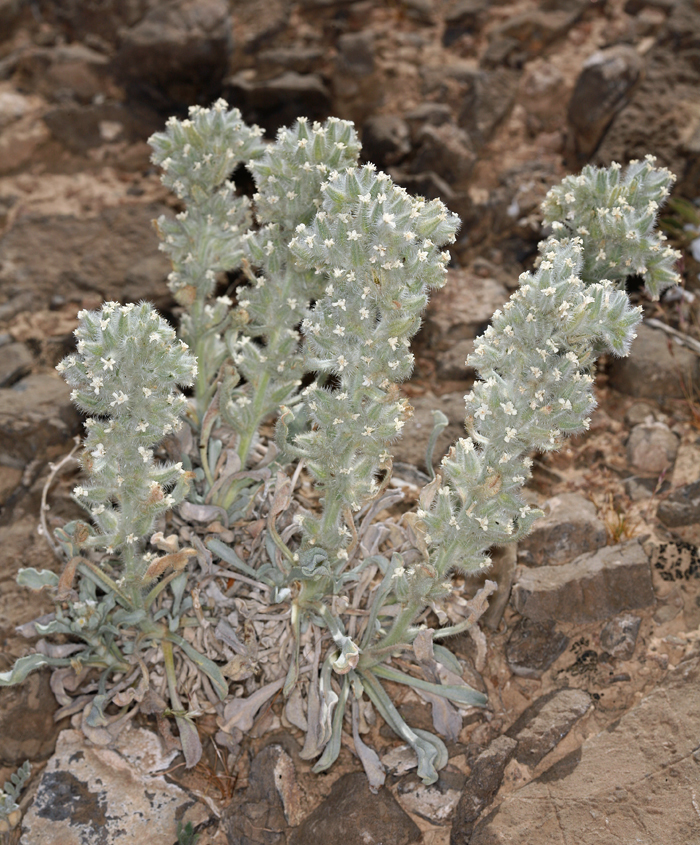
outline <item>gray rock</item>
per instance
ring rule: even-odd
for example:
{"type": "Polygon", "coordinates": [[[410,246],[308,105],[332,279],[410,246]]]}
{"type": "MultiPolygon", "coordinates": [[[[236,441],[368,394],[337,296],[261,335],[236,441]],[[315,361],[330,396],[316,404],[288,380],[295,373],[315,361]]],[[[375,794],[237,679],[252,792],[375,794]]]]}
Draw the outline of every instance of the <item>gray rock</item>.
{"type": "Polygon", "coordinates": [[[383,787],[375,794],[371,794],[365,773],[352,773],[341,776],[334,784],[330,794],[303,823],[292,831],[288,840],[289,845],[324,845],[341,842],[345,845],[418,845],[422,840],[421,831],[399,804],[388,789],[383,787]]]}
{"type": "Polygon", "coordinates": [[[70,387],[57,376],[45,374],[35,374],[29,376],[10,388],[0,388],[0,463],[20,467],[32,460],[57,453],[64,449],[71,437],[79,432],[79,415],[70,400],[70,387]]]}
{"type": "Polygon", "coordinates": [[[517,747],[517,740],[504,735],[496,739],[476,759],[471,768],[471,773],[466,782],[455,811],[450,840],[450,845],[470,845],[472,832],[476,821],[498,790],[502,781],[505,768],[513,757],[517,747]]]}
{"type": "Polygon", "coordinates": [[[465,339],[456,342],[445,351],[437,351],[435,356],[437,373],[442,379],[451,380],[457,380],[474,379],[477,370],[467,364],[467,357],[474,352],[474,339],[465,339]]]}
{"type": "Polygon", "coordinates": [[[618,845],[625,843],[685,845],[698,840],[700,824],[696,807],[698,758],[697,748],[700,720],[697,691],[700,680],[700,660],[695,655],[669,673],[662,685],[610,727],[588,739],[581,748],[559,761],[539,778],[507,796],[502,804],[476,826],[469,845],[532,845],[539,842],[557,845],[574,842],[578,845],[618,845]]]}
{"type": "Polygon", "coordinates": [[[337,45],[338,53],[336,61],[337,67],[341,73],[359,77],[370,76],[375,68],[375,56],[374,35],[369,29],[358,33],[350,33],[340,36],[337,45]]]}
{"type": "Polygon", "coordinates": [[[295,45],[288,47],[278,47],[260,51],[256,57],[256,63],[258,68],[278,73],[287,70],[302,74],[308,74],[317,69],[324,56],[323,50],[315,47],[304,47],[295,45]]]}
{"type": "Polygon", "coordinates": [[[627,610],[652,606],[655,602],[648,559],[638,541],[634,540],[623,544],[604,548],[594,553],[582,555],[570,563],[558,566],[544,566],[534,569],[521,567],[512,592],[512,604],[518,612],[537,622],[564,621],[581,624],[613,616],[627,610]]]}
{"type": "Polygon", "coordinates": [[[565,689],[553,692],[537,700],[525,710],[507,732],[507,736],[517,739],[518,745],[515,756],[518,761],[533,768],[566,736],[577,721],[587,713],[592,703],[591,697],[587,692],[577,689],[565,689]]]}
{"type": "Polygon", "coordinates": [[[42,299],[47,303],[58,289],[67,299],[73,294],[85,295],[85,290],[97,293],[104,299],[118,299],[122,301],[147,299],[159,307],[170,305],[172,300],[165,282],[170,266],[169,260],[158,250],[158,240],[151,221],[168,210],[159,203],[108,208],[95,217],[80,219],[68,215],[50,216],[29,214],[21,217],[0,239],[0,293],[9,293],[32,284],[34,309],[42,299]],[[142,273],[145,259],[151,259],[148,277],[142,273]],[[133,280],[124,282],[135,269],[136,275],[133,280]],[[51,262],[46,262],[46,255],[51,255],[51,262]]]}
{"type": "Polygon", "coordinates": [[[293,123],[298,116],[305,116],[310,120],[321,120],[326,118],[331,110],[331,94],[318,73],[300,74],[293,71],[287,71],[279,76],[266,80],[250,80],[245,73],[239,73],[227,79],[224,85],[224,95],[232,103],[236,103],[243,112],[248,122],[254,122],[272,132],[276,131],[279,127],[293,123]]]}
{"type": "Polygon", "coordinates": [[[292,760],[280,745],[270,745],[256,755],[251,765],[248,787],[241,796],[240,792],[226,808],[223,814],[223,825],[229,845],[284,845],[289,827],[281,792],[278,787],[286,780],[285,776],[293,767],[292,760]]]}
{"type": "Polygon", "coordinates": [[[458,122],[468,133],[474,147],[477,151],[492,138],[496,130],[509,114],[517,96],[521,75],[519,71],[504,67],[498,67],[490,70],[471,71],[469,75],[465,74],[464,83],[465,88],[458,122]]]}
{"type": "Polygon", "coordinates": [[[627,458],[632,467],[642,474],[657,475],[666,470],[673,464],[678,450],[679,442],[678,438],[664,423],[658,422],[637,424],[632,430],[627,442],[627,458]]]}
{"type": "Polygon", "coordinates": [[[21,80],[22,88],[43,96],[53,103],[69,100],[86,105],[92,102],[97,95],[103,94],[106,86],[110,85],[109,70],[109,57],[85,45],[77,43],[56,45],[49,48],[38,47],[28,50],[21,55],[17,64],[15,79],[21,80]]]}
{"type": "Polygon", "coordinates": [[[516,625],[506,645],[505,653],[508,666],[515,675],[530,678],[539,678],[567,648],[569,641],[565,635],[556,629],[553,621],[539,623],[523,617],[516,625]]]}
{"type": "Polygon", "coordinates": [[[565,493],[547,500],[543,509],[546,515],[535,523],[532,532],[518,543],[518,561],[532,566],[565,564],[582,554],[605,546],[607,537],[605,525],[598,517],[594,504],[579,493],[565,493]]]}
{"type": "Polygon", "coordinates": [[[139,140],[138,136],[145,133],[136,131],[133,125],[131,110],[120,104],[105,103],[85,106],[67,103],[52,109],[43,116],[44,122],[51,132],[52,137],[73,153],[84,154],[94,148],[102,146],[107,140],[132,142],[139,140]],[[113,124],[116,134],[108,139],[104,134],[105,124],[113,124]]]}
{"type": "Polygon", "coordinates": [[[464,395],[461,391],[437,396],[430,393],[410,399],[414,412],[412,418],[408,420],[403,430],[403,438],[391,446],[395,460],[425,469],[426,448],[434,426],[433,410],[441,410],[448,418],[450,423],[439,435],[433,454],[433,466],[438,466],[441,458],[458,438],[465,435],[464,423],[465,415],[464,395]]]}
{"type": "Polygon", "coordinates": [[[629,101],[643,71],[643,61],[639,53],[631,45],[619,44],[612,47],[594,52],[586,61],[574,88],[568,108],[568,122],[572,129],[571,139],[572,143],[571,155],[578,164],[585,163],[595,151],[614,117],[629,101]]]}
{"type": "Polygon", "coordinates": [[[658,407],[647,402],[639,401],[630,406],[626,412],[624,419],[626,424],[631,427],[647,422],[650,416],[652,421],[655,420],[659,412],[658,407]]]}
{"type": "Polygon", "coordinates": [[[447,284],[431,297],[425,317],[423,330],[425,338],[432,347],[447,349],[456,341],[475,338],[487,325],[496,309],[502,306],[510,296],[504,285],[490,277],[483,278],[467,269],[457,269],[449,268],[447,276],[447,284]]]}
{"type": "Polygon", "coordinates": [[[440,774],[437,783],[430,785],[425,785],[414,775],[401,781],[397,788],[398,799],[403,808],[409,812],[416,814],[436,825],[444,824],[451,816],[460,798],[465,781],[465,776],[457,772],[451,772],[443,770],[440,774]]]}
{"type": "Polygon", "coordinates": [[[481,28],[487,11],[490,5],[490,0],[452,0],[444,12],[445,28],[443,35],[443,46],[448,47],[466,34],[471,35],[476,34],[481,28]]]}
{"type": "Polygon", "coordinates": [[[15,382],[30,371],[33,362],[33,358],[31,353],[25,344],[16,342],[4,345],[0,354],[0,388],[8,386],[15,382]]]}
{"type": "MultiPolygon", "coordinates": [[[[630,476],[624,480],[624,487],[625,491],[631,500],[636,502],[651,498],[654,494],[657,484],[657,479],[653,477],[651,478],[646,478],[638,476],[630,476]]],[[[669,488],[667,482],[665,487],[669,488]]]]}
{"type": "Polygon", "coordinates": [[[210,810],[184,790],[168,781],[162,773],[177,753],[163,754],[159,738],[148,730],[128,727],[113,748],[92,746],[79,731],[67,730],[59,735],[55,753],[44,771],[34,800],[23,820],[22,844],[27,845],[45,845],[50,842],[59,842],[63,845],[98,845],[118,841],[127,845],[138,845],[147,841],[151,845],[173,845],[178,820],[185,824],[190,821],[195,826],[209,820],[210,810]]]}
{"type": "Polygon", "coordinates": [[[406,12],[407,16],[415,20],[419,23],[428,25],[433,23],[434,13],[434,0],[401,0],[401,6],[406,12]]]}
{"type": "Polygon", "coordinates": [[[376,164],[380,167],[385,167],[396,163],[410,152],[410,131],[407,123],[399,117],[394,115],[374,115],[365,122],[362,128],[362,154],[363,158],[376,164]]]}
{"type": "Polygon", "coordinates": [[[668,498],[660,503],[657,510],[657,516],[666,526],[672,528],[700,522],[700,480],[673,491],[668,498]]]}
{"type": "Polygon", "coordinates": [[[600,638],[601,646],[614,658],[622,660],[629,660],[633,655],[642,618],[629,614],[623,614],[608,621],[601,630],[600,638]]]}
{"type": "Polygon", "coordinates": [[[455,124],[446,123],[439,126],[426,125],[416,134],[415,143],[417,148],[410,163],[410,170],[415,173],[426,171],[433,171],[449,182],[458,182],[468,179],[476,161],[476,155],[473,149],[469,135],[455,124]]]}
{"type": "Polygon", "coordinates": [[[497,26],[489,33],[490,43],[482,59],[482,64],[487,67],[494,67],[501,64],[506,64],[511,67],[521,67],[529,60],[542,53],[543,49],[567,33],[582,14],[585,4],[581,3],[573,3],[571,9],[537,9],[509,16],[507,20],[497,26]]]}
{"type": "Polygon", "coordinates": [[[59,707],[50,688],[50,672],[47,670],[31,674],[22,684],[3,689],[2,698],[2,710],[0,714],[0,759],[3,764],[14,767],[21,765],[26,759],[34,760],[47,758],[53,753],[60,728],[54,721],[53,715],[59,707]]]}
{"type": "Polygon", "coordinates": [[[153,4],[144,17],[134,26],[120,31],[118,52],[114,60],[115,71],[132,94],[155,101],[160,107],[169,103],[185,103],[207,102],[216,96],[226,73],[233,45],[231,36],[232,24],[228,4],[223,0],[171,0],[167,2],[153,4]]]}
{"type": "Polygon", "coordinates": [[[413,137],[424,124],[439,126],[452,120],[452,111],[448,105],[444,103],[432,102],[425,102],[420,105],[408,113],[403,116],[410,127],[413,137]]]}

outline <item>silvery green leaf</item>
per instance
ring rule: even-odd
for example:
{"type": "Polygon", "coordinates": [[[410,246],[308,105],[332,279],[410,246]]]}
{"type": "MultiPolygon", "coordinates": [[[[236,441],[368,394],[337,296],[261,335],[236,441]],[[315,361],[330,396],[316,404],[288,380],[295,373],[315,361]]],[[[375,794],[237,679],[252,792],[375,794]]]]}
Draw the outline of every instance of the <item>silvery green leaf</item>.
{"type": "Polygon", "coordinates": [[[352,727],[355,750],[362,764],[368,779],[371,792],[376,793],[380,787],[384,785],[386,778],[385,769],[376,752],[364,743],[360,736],[358,728],[358,703],[356,699],[352,701],[352,727]]]}
{"type": "Polygon", "coordinates": [[[56,573],[48,570],[38,570],[34,568],[25,568],[19,570],[16,580],[19,585],[25,587],[35,590],[39,590],[46,586],[55,587],[58,585],[59,577],[56,573]]]}
{"type": "Polygon", "coordinates": [[[486,706],[488,702],[487,696],[465,684],[463,686],[436,684],[427,682],[421,679],[410,676],[392,667],[383,664],[373,667],[372,671],[378,676],[394,682],[405,684],[430,693],[440,695],[456,703],[469,706],[486,706]]]}
{"type": "Polygon", "coordinates": [[[344,676],[339,698],[333,717],[331,735],[330,739],[326,745],[323,753],[312,769],[313,773],[319,773],[328,769],[336,760],[340,752],[343,721],[346,704],[350,689],[350,685],[349,676],[344,676]]]}
{"type": "Polygon", "coordinates": [[[30,673],[47,665],[51,665],[51,660],[43,655],[37,654],[32,654],[18,659],[10,670],[0,673],[0,686],[7,686],[17,684],[23,682],[30,673]]]}
{"type": "Polygon", "coordinates": [[[201,741],[196,727],[189,718],[181,716],[175,716],[181,742],[183,754],[185,758],[186,768],[190,769],[197,765],[200,759],[203,751],[201,741]]]}
{"type": "Polygon", "coordinates": [[[249,731],[253,726],[257,713],[264,704],[284,686],[284,678],[263,686],[251,695],[245,698],[235,698],[227,703],[224,710],[224,724],[221,728],[228,733],[234,726],[244,732],[249,731]]]}

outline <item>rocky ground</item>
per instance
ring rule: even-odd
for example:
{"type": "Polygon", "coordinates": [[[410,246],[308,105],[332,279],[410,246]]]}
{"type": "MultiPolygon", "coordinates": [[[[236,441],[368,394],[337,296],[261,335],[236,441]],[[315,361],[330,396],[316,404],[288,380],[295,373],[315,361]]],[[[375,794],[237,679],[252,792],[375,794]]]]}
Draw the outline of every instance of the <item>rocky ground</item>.
{"type": "MultiPolygon", "coordinates": [[[[152,301],[169,317],[175,310],[164,282],[168,269],[150,222],[174,204],[151,165],[146,138],[172,113],[223,96],[271,133],[300,114],[319,119],[332,114],[357,121],[367,156],[412,191],[442,198],[464,220],[447,286],[433,301],[418,341],[416,376],[405,388],[416,412],[396,453],[406,480],[421,466],[435,406],[451,419],[438,447],[460,436],[464,393],[472,381],[464,362],[476,337],[531,263],[541,234],[537,209],[549,185],[588,162],[606,164],[652,153],[679,176],[673,198],[690,202],[667,213],[666,228],[683,252],[683,288],[652,304],[636,291],[646,319],[628,361],[602,361],[597,380],[598,407],[589,432],[555,455],[539,458],[528,495],[548,513],[528,539],[498,556],[496,571],[500,587],[483,625],[485,639],[463,637],[452,643],[470,683],[489,693],[490,708],[470,714],[448,744],[450,759],[437,784],[426,788],[416,777],[412,758],[379,719],[366,729],[392,775],[377,795],[370,794],[349,734],[334,770],[317,777],[299,756],[299,731],[285,719],[277,700],[254,725],[231,772],[208,746],[207,761],[185,775],[177,749],[164,749],[145,721],[124,733],[117,748],[91,746],[57,711],[48,673],[0,693],[0,778],[30,758],[35,771],[24,801],[23,843],[176,842],[176,820],[192,821],[205,843],[324,845],[341,836],[348,845],[493,845],[511,843],[686,845],[700,839],[699,739],[700,507],[699,281],[700,181],[700,6],[691,0],[513,0],[171,0],[47,3],[0,0],[0,670],[29,648],[14,627],[50,610],[49,604],[13,583],[20,566],[58,567],[37,526],[48,462],[68,452],[81,424],[53,367],[70,349],[77,311],[108,298],[152,301]]],[[[430,709],[415,693],[395,690],[401,712],[414,726],[432,728],[430,709]]],[[[66,476],[53,494],[50,518],[55,525],[72,513],[66,476]]],[[[202,720],[202,737],[211,738],[218,728],[202,720]]]]}

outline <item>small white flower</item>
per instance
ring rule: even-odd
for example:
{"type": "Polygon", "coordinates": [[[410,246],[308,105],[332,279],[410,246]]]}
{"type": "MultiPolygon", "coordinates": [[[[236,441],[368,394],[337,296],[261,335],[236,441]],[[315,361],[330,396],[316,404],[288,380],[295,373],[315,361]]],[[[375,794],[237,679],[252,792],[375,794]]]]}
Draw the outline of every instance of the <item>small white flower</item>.
{"type": "Polygon", "coordinates": [[[91,453],[92,457],[100,458],[105,456],[105,449],[104,444],[98,443],[94,451],[91,453]]]}
{"type": "Polygon", "coordinates": [[[482,518],[476,517],[476,520],[479,524],[483,531],[488,531],[489,521],[487,517],[482,518]]]}
{"type": "Polygon", "coordinates": [[[136,535],[132,533],[130,533],[126,538],[126,542],[130,544],[136,542],[136,535]]]}
{"type": "Polygon", "coordinates": [[[513,405],[511,401],[505,403],[501,403],[501,407],[502,407],[505,414],[513,416],[517,416],[517,411],[513,405]]]}
{"type": "Polygon", "coordinates": [[[517,431],[513,428],[507,427],[506,430],[505,442],[509,442],[517,436],[517,431]]]}
{"type": "Polygon", "coordinates": [[[481,421],[485,420],[486,416],[492,414],[491,410],[490,410],[486,404],[482,404],[475,412],[475,416],[480,417],[481,421]]]}
{"type": "Polygon", "coordinates": [[[339,371],[343,371],[348,364],[348,362],[343,355],[341,355],[337,357],[337,363],[339,371]]]}
{"type": "Polygon", "coordinates": [[[84,497],[88,495],[88,493],[86,489],[81,486],[76,486],[73,490],[73,495],[77,497],[84,497]]]}
{"type": "Polygon", "coordinates": [[[101,360],[103,364],[103,370],[107,370],[112,371],[114,368],[115,363],[116,363],[112,356],[108,358],[101,357],[100,361],[101,360]]]}
{"type": "Polygon", "coordinates": [[[115,399],[110,404],[110,406],[120,405],[128,401],[129,397],[122,390],[117,392],[113,392],[112,395],[115,399]]]}
{"type": "Polygon", "coordinates": [[[104,504],[100,504],[96,506],[91,510],[92,515],[96,516],[99,515],[105,511],[105,506],[104,504]]]}

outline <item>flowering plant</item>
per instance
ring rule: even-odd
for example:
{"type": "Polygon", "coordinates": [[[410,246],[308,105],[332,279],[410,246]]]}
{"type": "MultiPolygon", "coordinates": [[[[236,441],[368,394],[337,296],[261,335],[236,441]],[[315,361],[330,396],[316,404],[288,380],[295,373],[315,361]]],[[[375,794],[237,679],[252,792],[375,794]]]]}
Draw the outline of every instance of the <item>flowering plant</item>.
{"type": "Polygon", "coordinates": [[[69,657],[49,650],[20,659],[0,683],[14,683],[46,663],[79,674],[101,668],[97,694],[84,698],[83,729],[107,742],[135,711],[172,713],[177,721],[188,766],[195,764],[202,750],[191,719],[199,711],[218,715],[217,741],[233,751],[265,702],[282,689],[287,721],[306,732],[302,755],[323,771],[339,754],[347,701],[354,746],[374,789],[384,781],[384,767],[359,735],[375,710],[415,750],[420,778],[431,783],[448,758],[442,736],[457,738],[465,708],[486,705],[486,696],[464,683],[462,665],[441,642],[463,630],[473,631],[496,584],[488,581],[470,602],[455,592],[455,578],[489,570],[489,549],[524,537],[539,514],[523,498],[534,451],[556,450],[566,436],[585,430],[594,404],[592,366],[602,351],[625,355],[641,316],[623,290],[627,275],[641,273],[652,297],[676,281],[673,253],[653,227],[672,175],[647,161],[601,170],[590,167],[551,191],[543,207],[552,233],[540,245],[540,260],[493,319],[468,361],[481,375],[466,399],[466,433],[433,470],[431,445],[426,461],[430,479],[400,518],[386,513],[404,498],[393,479],[391,447],[412,412],[399,387],[414,366],[410,347],[430,290],[443,286],[458,220],[441,202],[412,198],[387,175],[357,161],[360,147],[351,123],[334,119],[313,126],[301,118],[268,145],[220,100],[212,109],[193,108],[187,121],[172,120],[151,142],[165,178],[186,206],[175,218],[158,220],[164,248],[173,260],[170,288],[184,309],[180,341],[149,306],[106,304],[100,312],[81,314],[77,353],[59,365],[89,419],[82,464],[89,481],[76,486],[74,497],[91,514],[92,526],[77,520],[56,532],[66,563],[62,576],[23,569],[21,583],[55,588],[58,604],[54,620],[33,626],[38,634],[67,633],[84,641],[69,657]],[[436,733],[413,729],[400,716],[382,681],[408,685],[432,705],[436,733]],[[227,178],[242,161],[256,181],[254,215],[227,178]],[[238,267],[237,297],[215,296],[217,283],[238,267]],[[180,460],[156,463],[154,449],[165,435],[180,460]],[[133,710],[107,715],[106,706],[134,701],[133,710]],[[163,536],[167,510],[178,534],[163,536]],[[150,538],[166,555],[145,552],[145,540],[150,538]],[[174,389],[195,383],[190,400],[174,389]]]}

